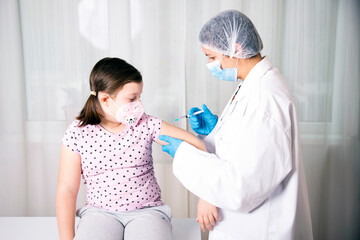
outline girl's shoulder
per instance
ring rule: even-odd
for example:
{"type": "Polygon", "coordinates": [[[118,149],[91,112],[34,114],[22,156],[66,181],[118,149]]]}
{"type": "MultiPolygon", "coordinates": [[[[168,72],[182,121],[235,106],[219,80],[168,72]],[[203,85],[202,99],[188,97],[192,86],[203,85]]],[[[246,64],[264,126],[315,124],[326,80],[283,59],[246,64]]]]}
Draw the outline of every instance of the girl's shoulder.
{"type": "Polygon", "coordinates": [[[99,129],[98,125],[92,125],[90,124],[83,126],[80,127],[81,122],[79,121],[81,120],[73,120],[75,121],[71,122],[67,129],[67,132],[71,131],[75,134],[77,132],[92,132],[99,131],[99,129]]]}
{"type": "Polygon", "coordinates": [[[148,115],[144,113],[136,128],[141,130],[141,132],[143,132],[147,133],[149,137],[151,137],[153,141],[157,141],[158,137],[160,133],[162,122],[162,120],[154,116],[150,115],[148,115]]]}
{"type": "Polygon", "coordinates": [[[66,132],[72,132],[76,131],[77,133],[78,129],[78,126],[80,122],[79,120],[75,120],[69,124],[66,130],[66,132]]]}
{"type": "Polygon", "coordinates": [[[67,129],[69,132],[69,130],[77,132],[78,131],[84,127],[79,127],[79,126],[81,122],[78,120],[73,120],[75,121],[71,122],[67,129]]]}
{"type": "Polygon", "coordinates": [[[155,124],[155,125],[163,123],[162,122],[162,120],[157,117],[150,115],[146,115],[148,114],[144,113],[141,118],[138,124],[138,126],[139,126],[143,125],[144,127],[149,125],[150,123],[151,125],[155,124]]]}
{"type": "Polygon", "coordinates": [[[75,120],[72,122],[71,123],[69,126],[69,128],[78,128],[78,127],[80,123],[80,121],[79,120],[75,120]]]}
{"type": "Polygon", "coordinates": [[[151,115],[147,115],[149,114],[144,113],[142,117],[144,120],[148,121],[160,119],[158,117],[151,115]]]}

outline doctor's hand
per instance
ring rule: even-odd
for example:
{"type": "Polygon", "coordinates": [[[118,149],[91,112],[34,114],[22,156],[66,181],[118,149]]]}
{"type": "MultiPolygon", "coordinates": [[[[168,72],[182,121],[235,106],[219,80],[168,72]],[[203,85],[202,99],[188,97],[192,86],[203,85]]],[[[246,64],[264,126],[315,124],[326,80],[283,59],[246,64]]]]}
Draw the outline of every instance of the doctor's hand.
{"type": "MultiPolygon", "coordinates": [[[[189,120],[191,127],[196,133],[203,135],[207,135],[212,131],[216,124],[218,120],[218,116],[211,113],[210,111],[204,103],[202,106],[204,112],[200,114],[193,116],[190,117],[189,120]]],[[[191,108],[188,114],[190,115],[200,110],[199,108],[193,107],[195,108],[191,108]]]]}
{"type": "Polygon", "coordinates": [[[199,198],[198,205],[197,216],[197,220],[195,221],[199,222],[201,228],[204,233],[206,230],[206,227],[210,232],[215,226],[217,221],[218,222],[219,221],[219,217],[217,207],[209,203],[204,200],[199,198]]]}
{"type": "Polygon", "coordinates": [[[165,142],[169,144],[165,145],[163,145],[162,148],[163,151],[168,153],[169,154],[174,158],[176,152],[179,146],[183,141],[179,139],[171,137],[164,135],[160,135],[159,138],[160,140],[165,142]]]}

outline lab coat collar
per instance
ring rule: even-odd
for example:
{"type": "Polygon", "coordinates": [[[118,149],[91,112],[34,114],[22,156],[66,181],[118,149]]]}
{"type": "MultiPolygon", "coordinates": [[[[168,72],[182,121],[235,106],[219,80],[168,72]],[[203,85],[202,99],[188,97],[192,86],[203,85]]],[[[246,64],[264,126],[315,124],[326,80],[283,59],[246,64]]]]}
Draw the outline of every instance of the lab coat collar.
{"type": "Polygon", "coordinates": [[[254,86],[258,84],[260,78],[273,66],[271,62],[268,57],[265,56],[264,58],[251,69],[244,81],[243,80],[241,84],[240,82],[241,88],[240,92],[242,91],[243,93],[248,91],[246,89],[252,88],[254,86]]]}

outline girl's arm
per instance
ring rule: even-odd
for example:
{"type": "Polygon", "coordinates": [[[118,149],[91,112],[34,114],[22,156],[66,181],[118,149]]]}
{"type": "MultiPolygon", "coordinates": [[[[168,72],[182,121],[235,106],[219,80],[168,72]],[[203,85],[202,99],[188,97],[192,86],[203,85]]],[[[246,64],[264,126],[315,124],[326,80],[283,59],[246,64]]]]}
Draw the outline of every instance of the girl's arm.
{"type": "MultiPolygon", "coordinates": [[[[203,232],[207,228],[209,231],[213,229],[219,220],[219,216],[218,214],[217,207],[212,205],[209,203],[201,199],[199,199],[198,205],[197,220],[198,221],[203,232]]],[[[182,129],[171,125],[163,121],[160,132],[160,135],[165,135],[183,140],[203,151],[207,151],[205,145],[202,140],[182,129]]],[[[160,140],[156,142],[165,146],[167,143],[160,140]]]]}
{"type": "MultiPolygon", "coordinates": [[[[180,139],[189,143],[190,144],[203,151],[207,151],[204,142],[200,139],[192,134],[182,129],[175,126],[171,125],[164,121],[163,121],[161,126],[160,135],[165,135],[176,138],[180,139]]],[[[166,145],[167,143],[163,141],[159,140],[155,141],[162,145],[166,145]]]]}
{"type": "Polygon", "coordinates": [[[63,144],[62,145],[61,149],[60,160],[58,182],[56,200],[56,211],[58,227],[59,235],[61,240],[69,240],[74,238],[75,232],[74,228],[75,222],[76,201],[81,179],[81,162],[80,155],[74,152],[63,144]]]}

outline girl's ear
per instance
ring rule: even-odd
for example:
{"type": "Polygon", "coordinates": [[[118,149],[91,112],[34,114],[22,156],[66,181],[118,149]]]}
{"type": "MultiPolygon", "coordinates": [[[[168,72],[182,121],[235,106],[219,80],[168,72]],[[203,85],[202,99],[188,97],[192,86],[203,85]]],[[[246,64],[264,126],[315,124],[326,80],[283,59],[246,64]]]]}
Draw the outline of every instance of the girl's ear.
{"type": "Polygon", "coordinates": [[[108,106],[109,104],[109,95],[103,92],[98,92],[98,96],[100,103],[101,104],[105,104],[105,106],[108,106]]]}

